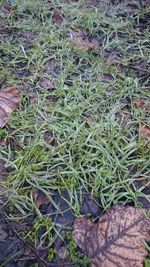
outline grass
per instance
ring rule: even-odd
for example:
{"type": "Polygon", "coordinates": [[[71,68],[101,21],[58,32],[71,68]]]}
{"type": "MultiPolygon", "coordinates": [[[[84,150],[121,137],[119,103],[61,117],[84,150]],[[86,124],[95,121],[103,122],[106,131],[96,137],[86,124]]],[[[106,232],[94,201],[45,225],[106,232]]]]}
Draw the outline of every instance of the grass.
{"type": "MultiPolygon", "coordinates": [[[[80,215],[82,194],[87,193],[100,199],[101,207],[105,210],[118,203],[132,203],[136,206],[141,206],[140,198],[143,197],[149,200],[150,195],[145,193],[144,188],[149,186],[150,149],[148,140],[139,135],[138,127],[141,122],[150,126],[150,117],[149,111],[135,106],[133,101],[136,97],[145,98],[149,97],[149,77],[145,75],[144,69],[149,70],[149,45],[148,40],[150,36],[148,29],[144,21],[150,9],[146,7],[142,9],[136,0],[134,10],[124,9],[123,4],[111,5],[109,1],[102,1],[99,7],[92,8],[88,6],[88,1],[80,1],[72,3],[65,1],[35,1],[27,1],[13,0],[1,2],[1,21],[4,27],[0,45],[1,59],[0,79],[5,81],[3,87],[17,85],[21,87],[21,102],[20,109],[13,114],[6,129],[0,130],[0,136],[4,137],[6,141],[0,148],[0,158],[5,161],[5,166],[11,171],[4,185],[5,196],[10,210],[9,216],[13,221],[21,222],[30,216],[34,215],[34,221],[35,232],[25,234],[24,238],[31,240],[38,247],[43,246],[44,240],[48,239],[50,252],[49,259],[54,255],[53,245],[57,235],[63,239],[61,225],[55,225],[35,204],[32,193],[36,189],[43,191],[52,202],[52,196],[56,191],[60,193],[64,189],[68,191],[69,198],[69,204],[76,216],[80,215]],[[73,45],[68,38],[69,29],[83,29],[98,40],[100,45],[96,51],[84,51],[73,45]],[[60,28],[53,22],[52,13],[53,9],[60,9],[64,15],[64,23],[60,28]],[[42,223],[47,230],[38,241],[37,233],[42,223]],[[11,12],[7,11],[7,5],[11,5],[11,12]],[[130,113],[123,113],[127,108],[130,113]],[[131,67],[136,64],[137,70],[131,67]],[[144,32],[139,28],[145,27],[144,32]],[[48,134],[48,140],[44,137],[48,134]]],[[[59,207],[54,203],[55,206],[59,213],[59,207]]]]}

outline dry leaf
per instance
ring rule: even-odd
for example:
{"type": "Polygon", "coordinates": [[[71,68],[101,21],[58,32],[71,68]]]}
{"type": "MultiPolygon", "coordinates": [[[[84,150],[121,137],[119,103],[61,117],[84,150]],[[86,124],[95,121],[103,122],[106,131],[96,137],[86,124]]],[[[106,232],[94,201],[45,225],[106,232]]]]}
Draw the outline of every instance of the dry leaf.
{"type": "Polygon", "coordinates": [[[135,97],[137,98],[133,99],[133,104],[138,107],[141,107],[143,104],[143,102],[141,98],[135,97]]]}
{"type": "Polygon", "coordinates": [[[41,84],[41,86],[45,89],[54,89],[55,87],[54,82],[51,80],[45,77],[43,77],[41,84]]]}
{"type": "Polygon", "coordinates": [[[79,48],[87,51],[90,50],[94,50],[98,48],[99,44],[97,40],[93,38],[91,39],[89,39],[86,33],[82,31],[79,30],[78,32],[72,30],[71,32],[70,30],[70,38],[73,43],[79,48]]]}
{"type": "Polygon", "coordinates": [[[46,143],[54,147],[58,147],[60,144],[57,139],[53,138],[53,136],[49,133],[51,132],[46,131],[43,136],[44,136],[44,141],[45,139],[46,143]]]}
{"type": "Polygon", "coordinates": [[[147,254],[147,251],[142,241],[150,239],[150,218],[146,218],[141,210],[137,208],[125,206],[118,206],[113,207],[105,214],[100,218],[97,224],[91,222],[91,220],[86,218],[82,218],[76,219],[74,224],[73,237],[78,246],[83,250],[91,260],[91,267],[130,267],[142,267],[144,258],[147,254]]]}
{"type": "Polygon", "coordinates": [[[121,117],[128,119],[131,118],[131,114],[128,109],[125,109],[125,108],[121,110],[120,113],[121,117]]]}
{"type": "Polygon", "coordinates": [[[50,200],[48,198],[43,192],[39,190],[36,190],[32,192],[32,195],[36,204],[36,205],[39,209],[41,205],[45,205],[49,204],[50,200]]]}
{"type": "Polygon", "coordinates": [[[137,97],[133,99],[133,103],[136,107],[140,108],[143,108],[145,110],[150,110],[150,98],[141,98],[137,97]]]}
{"type": "Polygon", "coordinates": [[[64,20],[63,15],[59,10],[54,10],[53,13],[52,17],[54,22],[56,22],[54,23],[58,25],[56,26],[61,26],[64,20]]]}
{"type": "Polygon", "coordinates": [[[148,138],[150,138],[150,127],[148,127],[148,126],[141,123],[139,126],[139,131],[140,135],[142,135],[148,138]]]}
{"type": "Polygon", "coordinates": [[[0,92],[0,127],[3,127],[6,123],[8,119],[9,119],[11,114],[19,105],[20,99],[19,95],[19,91],[17,87],[10,87],[5,89],[1,91],[0,92]]]}
{"type": "Polygon", "coordinates": [[[2,8],[3,12],[6,12],[11,13],[15,11],[12,7],[13,6],[7,5],[6,5],[2,8]]]}

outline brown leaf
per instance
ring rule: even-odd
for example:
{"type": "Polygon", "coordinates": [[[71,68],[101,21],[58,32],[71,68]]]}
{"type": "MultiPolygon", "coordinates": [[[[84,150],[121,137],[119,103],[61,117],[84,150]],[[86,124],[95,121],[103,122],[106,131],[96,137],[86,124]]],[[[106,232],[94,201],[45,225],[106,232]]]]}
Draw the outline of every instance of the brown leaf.
{"type": "Polygon", "coordinates": [[[147,255],[147,251],[142,241],[150,239],[150,218],[146,218],[141,210],[137,208],[126,206],[119,206],[119,205],[112,208],[105,214],[100,218],[97,224],[92,223],[90,219],[84,218],[80,218],[76,220],[74,224],[73,237],[78,246],[84,251],[91,260],[91,267],[125,267],[132,267],[134,266],[139,267],[143,267],[143,261],[146,255],[147,255]]]}
{"type": "Polygon", "coordinates": [[[64,20],[63,15],[59,10],[55,10],[54,9],[53,14],[52,16],[53,20],[57,26],[61,26],[64,20]]]}
{"type": "Polygon", "coordinates": [[[32,195],[37,207],[40,208],[41,205],[45,205],[49,204],[50,200],[48,198],[43,192],[39,190],[36,190],[32,192],[32,195]]]}
{"type": "Polygon", "coordinates": [[[12,228],[16,230],[18,232],[26,232],[24,231],[28,232],[33,230],[33,226],[31,225],[30,225],[19,223],[13,221],[10,223],[12,228]]]}
{"type": "Polygon", "coordinates": [[[0,161],[0,178],[3,178],[7,171],[5,167],[5,163],[1,158],[0,161]]]}
{"type": "Polygon", "coordinates": [[[9,119],[12,112],[18,107],[20,102],[19,91],[17,87],[9,87],[0,91],[0,127],[3,127],[6,123],[8,119],[9,119]]]}
{"type": "Polygon", "coordinates": [[[15,11],[10,5],[5,5],[2,10],[4,11],[2,12],[7,12],[11,13],[15,11]]]}
{"type": "Polygon", "coordinates": [[[99,45],[97,40],[93,38],[89,39],[86,33],[82,31],[78,30],[80,31],[72,31],[74,30],[70,31],[70,38],[73,43],[79,48],[87,51],[92,50],[93,50],[97,49],[99,45]]]}
{"type": "Polygon", "coordinates": [[[141,107],[143,103],[142,99],[137,97],[134,99],[133,100],[133,104],[138,107],[141,107]]]}
{"type": "Polygon", "coordinates": [[[41,84],[41,86],[45,89],[54,89],[54,84],[52,80],[51,82],[51,80],[47,78],[43,78],[41,84]]]}
{"type": "Polygon", "coordinates": [[[0,160],[0,196],[1,194],[0,199],[0,205],[3,205],[4,204],[6,200],[4,196],[6,181],[7,177],[9,173],[8,174],[8,169],[6,169],[5,164],[5,163],[1,158],[0,160]]]}
{"type": "MultiPolygon", "coordinates": [[[[3,194],[5,190],[5,185],[8,173],[8,171],[5,166],[5,162],[1,159],[0,160],[0,194],[3,194]]],[[[4,197],[1,196],[0,199],[0,204],[3,204],[5,201],[4,197]]]]}
{"type": "Polygon", "coordinates": [[[120,111],[120,115],[125,118],[131,118],[131,114],[128,109],[125,108],[120,111]]]}
{"type": "Polygon", "coordinates": [[[150,110],[150,98],[141,98],[137,97],[133,99],[133,103],[136,107],[140,108],[143,108],[145,110],[150,110]]]}
{"type": "Polygon", "coordinates": [[[58,147],[60,145],[57,139],[53,138],[53,136],[49,133],[51,132],[46,131],[43,135],[44,137],[44,141],[45,139],[46,143],[54,147],[58,147]]]}
{"type": "Polygon", "coordinates": [[[148,127],[148,126],[143,124],[142,122],[139,126],[139,131],[140,135],[142,135],[148,138],[150,138],[150,127],[148,127]]]}

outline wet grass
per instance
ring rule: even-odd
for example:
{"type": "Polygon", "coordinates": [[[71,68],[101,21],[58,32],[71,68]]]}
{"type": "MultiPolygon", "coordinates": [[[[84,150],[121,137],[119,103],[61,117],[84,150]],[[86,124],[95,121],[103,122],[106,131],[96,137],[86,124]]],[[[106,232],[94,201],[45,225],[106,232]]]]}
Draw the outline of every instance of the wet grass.
{"type": "MultiPolygon", "coordinates": [[[[34,232],[23,233],[23,237],[38,248],[49,247],[49,261],[55,258],[54,242],[58,236],[64,241],[64,232],[63,225],[58,225],[36,205],[33,195],[34,190],[40,190],[48,197],[49,201],[53,201],[52,195],[67,190],[69,198],[68,203],[75,216],[81,215],[82,199],[82,194],[90,194],[94,198],[98,198],[100,207],[105,210],[118,203],[129,204],[142,207],[149,203],[150,194],[149,187],[149,175],[150,157],[149,140],[139,135],[139,124],[143,123],[150,126],[149,110],[135,105],[134,101],[137,97],[143,99],[150,97],[149,90],[149,73],[150,69],[149,58],[149,52],[148,7],[141,6],[138,0],[132,3],[114,5],[107,1],[101,1],[101,4],[94,5],[87,1],[72,2],[68,1],[35,1],[2,1],[0,14],[2,23],[0,47],[1,59],[0,79],[3,87],[18,85],[21,90],[21,102],[20,109],[15,112],[5,129],[0,130],[0,136],[6,140],[0,148],[0,156],[9,172],[6,181],[2,182],[9,212],[8,216],[14,221],[21,222],[33,215],[34,232]],[[84,51],[70,42],[68,35],[70,31],[79,29],[84,30],[99,42],[99,47],[94,51],[84,51]],[[60,9],[65,19],[60,27],[54,21],[52,15],[54,9],[60,9]],[[38,236],[39,230],[44,224],[46,231],[38,236]]],[[[71,262],[78,260],[79,256],[70,237],[67,244],[68,250],[72,251],[70,256],[71,262]]],[[[61,212],[58,205],[53,203],[58,214],[61,212]]],[[[71,227],[66,230],[71,232],[71,227]]]]}

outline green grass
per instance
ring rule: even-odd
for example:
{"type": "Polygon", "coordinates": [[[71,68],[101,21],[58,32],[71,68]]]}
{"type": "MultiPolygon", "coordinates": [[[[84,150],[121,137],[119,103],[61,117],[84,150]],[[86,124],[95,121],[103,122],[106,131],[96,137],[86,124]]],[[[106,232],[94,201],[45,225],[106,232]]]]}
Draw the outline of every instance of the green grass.
{"type": "Polygon", "coordinates": [[[53,256],[53,244],[56,237],[62,235],[62,226],[56,227],[55,223],[50,221],[36,206],[31,193],[36,189],[42,190],[52,202],[51,195],[56,191],[67,190],[70,198],[69,203],[76,216],[80,215],[82,193],[89,192],[92,196],[100,198],[102,208],[106,210],[116,203],[132,203],[136,206],[141,206],[139,199],[143,196],[149,200],[150,195],[144,193],[143,189],[149,185],[150,150],[149,141],[140,136],[138,129],[140,121],[150,126],[150,112],[142,108],[138,108],[132,103],[135,97],[150,97],[149,91],[143,88],[149,88],[149,78],[141,79],[131,65],[141,61],[145,62],[145,69],[149,69],[149,45],[148,40],[150,36],[147,28],[142,33],[134,27],[135,23],[149,12],[149,8],[140,9],[139,4],[135,0],[135,11],[125,11],[122,4],[116,6],[110,5],[110,1],[103,1],[99,7],[93,9],[88,6],[87,1],[78,1],[78,3],[67,3],[67,1],[36,1],[36,6],[34,0],[26,1],[13,0],[9,1],[2,1],[1,21],[5,27],[5,32],[2,36],[0,45],[1,57],[0,79],[4,81],[4,87],[18,84],[21,89],[21,106],[12,116],[6,130],[0,130],[0,136],[5,137],[6,141],[0,148],[0,158],[5,161],[5,166],[11,171],[4,185],[8,205],[11,211],[10,218],[16,221],[21,221],[34,213],[36,224],[34,235],[27,234],[26,238],[33,242],[37,246],[42,246],[44,237],[49,239],[49,248],[53,256]],[[99,40],[100,46],[96,51],[84,51],[76,47],[69,41],[68,34],[71,29],[82,29],[99,40]],[[61,27],[57,27],[52,20],[52,10],[60,7],[64,17],[64,23],[61,27]],[[36,229],[41,226],[41,220],[47,229],[46,234],[37,241],[36,229]],[[57,142],[57,146],[52,142],[47,142],[44,137],[47,132],[57,142]],[[119,59],[107,59],[111,51],[119,55],[119,59]],[[48,91],[44,86],[45,79],[49,79],[52,86],[48,91]],[[129,117],[121,114],[122,109],[128,109],[130,113],[129,117]],[[12,12],[5,11],[5,6],[12,4],[12,12]],[[124,12],[125,18],[117,16],[118,12],[124,12]],[[109,18],[104,12],[107,5],[109,12],[109,18]],[[111,73],[111,79],[107,77],[111,73]]]}

